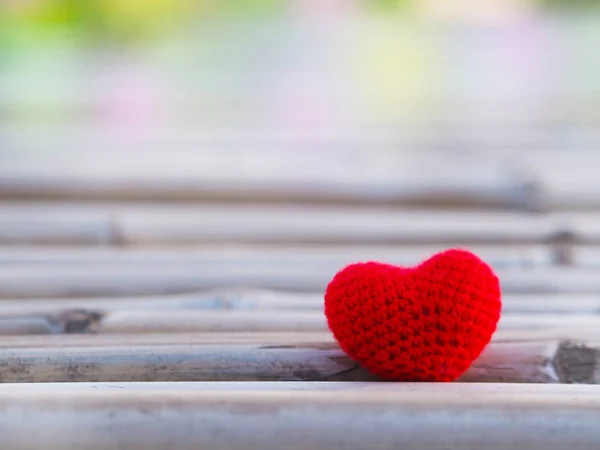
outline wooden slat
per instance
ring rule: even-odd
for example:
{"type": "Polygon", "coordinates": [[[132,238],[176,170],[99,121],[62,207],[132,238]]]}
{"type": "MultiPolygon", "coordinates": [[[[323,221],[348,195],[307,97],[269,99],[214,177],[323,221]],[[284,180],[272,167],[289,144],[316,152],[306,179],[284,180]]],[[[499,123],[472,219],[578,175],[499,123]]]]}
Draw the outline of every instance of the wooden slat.
{"type": "Polygon", "coordinates": [[[461,448],[504,450],[508,447],[536,450],[562,450],[566,448],[594,448],[600,438],[600,395],[590,386],[462,384],[331,383],[318,386],[311,384],[233,384],[153,385],[145,383],[131,388],[127,384],[80,386],[69,385],[40,387],[5,385],[0,388],[0,422],[4,424],[3,443],[7,448],[27,448],[104,450],[108,448],[194,450],[198,448],[226,449],[241,447],[250,450],[292,449],[297,450],[326,450],[341,448],[350,450],[403,448],[407,450],[461,448]]]}
{"type": "MultiPolygon", "coordinates": [[[[260,345],[256,343],[226,344],[139,346],[124,346],[102,347],[92,346],[1,349],[0,354],[3,363],[0,369],[0,381],[5,382],[167,381],[264,381],[268,380],[289,381],[297,380],[314,381],[357,381],[378,379],[355,364],[334,342],[307,342],[260,345]]],[[[519,343],[491,343],[460,380],[472,382],[501,382],[546,383],[578,382],[594,384],[600,381],[595,368],[598,361],[596,345],[554,341],[519,343]]]]}

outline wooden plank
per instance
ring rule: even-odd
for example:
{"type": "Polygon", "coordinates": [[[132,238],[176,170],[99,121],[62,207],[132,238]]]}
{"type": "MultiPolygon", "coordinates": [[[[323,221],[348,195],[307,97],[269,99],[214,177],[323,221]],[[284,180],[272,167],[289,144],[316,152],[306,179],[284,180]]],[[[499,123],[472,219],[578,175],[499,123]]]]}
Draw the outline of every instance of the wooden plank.
{"type": "MultiPolygon", "coordinates": [[[[160,295],[190,293],[210,289],[243,288],[322,293],[339,268],[330,271],[318,266],[306,265],[300,271],[297,267],[283,264],[262,266],[258,265],[231,268],[226,265],[207,265],[198,266],[178,265],[144,267],[135,265],[113,267],[109,265],[51,266],[4,266],[0,272],[0,298],[42,298],[91,297],[160,295]]],[[[504,294],[594,294],[600,292],[600,280],[594,268],[555,267],[539,267],[530,269],[514,268],[497,269],[504,294]]]]}
{"type": "Polygon", "coordinates": [[[178,385],[169,384],[136,386],[111,383],[112,387],[93,385],[0,386],[0,401],[4,406],[0,412],[0,422],[4,424],[3,443],[7,448],[30,448],[100,450],[109,448],[194,450],[198,448],[227,449],[242,447],[249,450],[289,449],[294,450],[329,450],[333,448],[386,450],[396,448],[411,450],[426,448],[431,450],[456,449],[504,450],[508,447],[535,450],[592,449],[600,440],[600,395],[592,386],[562,385],[534,385],[383,383],[287,383],[281,384],[217,383],[178,385]]]}
{"type": "MultiPolygon", "coordinates": [[[[93,347],[89,346],[0,349],[0,381],[5,383],[14,382],[164,381],[360,381],[378,379],[354,363],[333,341],[288,343],[262,345],[257,343],[185,345],[93,347]]],[[[595,368],[599,359],[597,345],[570,342],[549,341],[551,342],[491,343],[460,380],[467,382],[498,382],[551,383],[574,382],[594,384],[600,381],[595,368]]]]}

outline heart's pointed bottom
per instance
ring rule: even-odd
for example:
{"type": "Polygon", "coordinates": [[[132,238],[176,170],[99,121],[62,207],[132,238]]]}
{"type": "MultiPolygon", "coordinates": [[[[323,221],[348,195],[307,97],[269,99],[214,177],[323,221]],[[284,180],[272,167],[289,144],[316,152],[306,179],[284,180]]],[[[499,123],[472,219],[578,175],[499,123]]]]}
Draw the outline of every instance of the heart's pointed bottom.
{"type": "Polygon", "coordinates": [[[445,382],[454,381],[464,374],[490,341],[500,316],[501,305],[499,280],[488,265],[470,252],[462,250],[450,250],[436,255],[414,268],[405,268],[374,262],[352,264],[338,273],[328,285],[325,295],[325,311],[329,327],[343,350],[366,370],[386,381],[445,382]]]}

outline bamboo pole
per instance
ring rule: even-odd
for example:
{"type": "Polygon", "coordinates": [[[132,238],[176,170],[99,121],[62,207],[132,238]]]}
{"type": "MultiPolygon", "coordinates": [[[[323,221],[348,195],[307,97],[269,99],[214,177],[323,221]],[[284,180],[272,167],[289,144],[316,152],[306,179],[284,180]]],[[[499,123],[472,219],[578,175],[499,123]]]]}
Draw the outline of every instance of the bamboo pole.
{"type": "MultiPolygon", "coordinates": [[[[325,345],[334,345],[335,341],[330,331],[314,332],[246,332],[224,333],[202,332],[186,333],[182,332],[166,333],[115,333],[109,334],[77,333],[42,335],[20,335],[4,336],[0,342],[0,348],[9,349],[32,348],[109,347],[130,346],[155,347],[159,346],[180,345],[200,346],[205,345],[228,345],[232,344],[267,345],[275,346],[314,343],[321,343],[325,345]]],[[[492,338],[492,343],[547,343],[557,341],[567,341],[600,342],[600,330],[594,329],[587,329],[583,330],[563,327],[555,329],[501,329],[496,331],[492,338]]]]}
{"type": "MultiPolygon", "coordinates": [[[[132,301],[130,304],[122,304],[112,308],[109,302],[96,309],[91,309],[83,302],[78,308],[60,309],[60,304],[19,312],[29,308],[12,305],[13,310],[0,308],[0,335],[29,334],[74,333],[99,332],[103,334],[176,333],[214,332],[221,333],[258,332],[323,332],[327,330],[326,320],[322,308],[316,304],[306,308],[274,308],[262,309],[242,308],[229,310],[192,307],[179,308],[175,305],[149,305],[132,301]]],[[[536,300],[540,307],[534,310],[508,309],[503,312],[498,326],[500,330],[540,329],[545,330],[573,330],[579,333],[586,333],[600,326],[600,315],[577,311],[563,311],[559,308],[546,310],[541,300],[536,300]]]]}
{"type": "MultiPolygon", "coordinates": [[[[307,292],[323,292],[329,282],[339,268],[327,270],[317,266],[305,265],[300,271],[297,267],[281,264],[264,266],[252,265],[231,269],[227,265],[217,266],[205,265],[197,267],[185,265],[173,265],[164,267],[154,266],[147,267],[132,265],[125,267],[116,267],[101,265],[63,266],[55,265],[43,267],[35,266],[24,267],[16,266],[3,267],[0,273],[0,298],[41,298],[135,296],[189,293],[209,289],[234,288],[252,288],[272,290],[307,292]]],[[[594,294],[600,292],[600,279],[593,268],[577,268],[539,267],[534,269],[500,269],[496,271],[501,281],[504,294],[594,294]]]]}
{"type": "MultiPolygon", "coordinates": [[[[216,244],[175,249],[162,248],[87,247],[5,246],[0,254],[0,267],[15,266],[36,266],[45,267],[53,265],[65,266],[74,265],[118,266],[125,267],[133,265],[145,267],[156,265],[200,266],[204,265],[237,267],[249,265],[268,266],[285,264],[301,268],[305,265],[317,265],[325,270],[335,270],[352,261],[375,260],[402,265],[413,265],[442,250],[446,246],[434,245],[410,246],[349,244],[344,246],[325,245],[314,248],[300,245],[270,246],[252,245],[220,245],[216,244]]],[[[553,263],[552,250],[544,245],[515,245],[499,246],[475,245],[467,247],[496,268],[532,267],[542,265],[549,265],[553,263]]],[[[586,258],[585,265],[598,265],[600,261],[600,254],[594,253],[586,258]]]]}
{"type": "MultiPolygon", "coordinates": [[[[121,311],[191,311],[228,311],[235,312],[254,311],[277,312],[281,314],[292,314],[296,311],[322,312],[324,308],[323,293],[278,291],[239,288],[241,289],[222,289],[203,291],[189,294],[169,295],[116,297],[48,298],[4,299],[0,300],[0,319],[38,317],[42,316],[52,318],[61,317],[73,311],[95,313],[101,316],[121,311]]],[[[600,299],[595,294],[519,294],[509,293],[502,296],[502,313],[507,314],[544,314],[593,315],[600,314],[600,299]]]]}
{"type": "Polygon", "coordinates": [[[175,245],[225,241],[229,242],[268,243],[335,244],[356,243],[410,245],[431,245],[538,244],[545,243],[556,229],[552,221],[544,216],[510,213],[462,212],[422,212],[375,209],[368,210],[333,208],[250,208],[195,209],[182,210],[180,214],[168,215],[158,210],[125,211],[117,218],[123,244],[132,246],[175,245]]]}
{"type": "Polygon", "coordinates": [[[172,205],[135,205],[104,203],[96,205],[77,203],[35,204],[0,204],[0,218],[10,217],[10,221],[0,221],[0,243],[25,245],[31,243],[46,243],[58,243],[72,235],[77,236],[91,224],[95,227],[101,227],[102,236],[108,236],[108,242],[131,246],[153,246],[226,243],[251,244],[321,244],[474,245],[536,245],[545,243],[574,220],[571,216],[549,216],[510,212],[468,211],[421,211],[378,208],[307,207],[286,205],[282,206],[172,205]]]}
{"type": "MultiPolygon", "coordinates": [[[[97,347],[99,346],[0,348],[0,381],[6,383],[23,382],[159,381],[361,381],[378,379],[354,363],[334,342],[305,342],[270,344],[244,343],[190,345],[128,346],[97,347]]],[[[600,382],[596,368],[598,361],[598,345],[563,341],[495,343],[489,345],[460,380],[466,382],[568,383],[573,382],[593,384],[600,382]]]]}
{"type": "MultiPolygon", "coordinates": [[[[169,332],[319,332],[328,330],[323,312],[297,311],[286,313],[267,311],[248,311],[240,312],[218,311],[179,311],[165,310],[159,311],[140,310],[136,311],[119,311],[106,315],[98,323],[98,333],[146,333],[169,332]]],[[[518,314],[503,314],[498,325],[499,330],[537,329],[552,330],[570,329],[584,332],[600,328],[600,316],[584,314],[518,314]]]]}
{"type": "MultiPolygon", "coordinates": [[[[485,157],[480,160],[476,170],[470,165],[442,153],[414,155],[396,152],[380,152],[385,158],[396,162],[393,175],[373,157],[360,162],[357,168],[355,158],[340,158],[323,174],[314,173],[313,162],[307,164],[304,158],[291,158],[273,150],[262,151],[254,149],[251,156],[252,164],[242,162],[245,152],[225,153],[230,156],[213,154],[209,156],[186,152],[158,152],[145,153],[142,161],[126,152],[97,156],[92,172],[84,172],[89,165],[89,155],[80,163],[81,153],[62,154],[62,165],[57,164],[52,176],[48,176],[48,171],[29,161],[20,167],[19,177],[13,176],[0,169],[0,199],[27,201],[36,200],[82,200],[88,202],[112,200],[127,201],[161,201],[294,203],[371,205],[376,204],[429,207],[444,207],[491,208],[531,210],[543,206],[542,189],[530,179],[485,157]],[[449,171],[472,172],[471,176],[453,177],[434,176],[427,171],[414,170],[414,165],[428,167],[441,162],[449,171]],[[164,172],[166,165],[172,170],[176,165],[175,175],[164,172]],[[218,161],[220,170],[213,170],[218,161]],[[356,169],[360,169],[361,176],[357,176],[356,169]],[[363,178],[370,171],[371,177],[363,178]],[[251,168],[258,172],[250,174],[251,168]]],[[[344,155],[352,155],[345,150],[344,155]]]]}
{"type": "MultiPolygon", "coordinates": [[[[0,212],[0,245],[27,245],[50,246],[62,245],[91,247],[112,245],[115,241],[114,229],[109,219],[102,214],[94,215],[82,215],[74,212],[62,214],[56,214],[51,211],[45,213],[29,215],[24,218],[13,215],[9,212],[0,212]]],[[[0,207],[0,211],[5,208],[0,207]]]]}
{"type": "Polygon", "coordinates": [[[69,334],[5,336],[0,341],[0,348],[8,349],[29,348],[49,348],[94,347],[114,347],[131,346],[151,347],[175,345],[187,345],[191,346],[240,344],[247,345],[271,345],[275,346],[318,342],[329,345],[335,344],[333,337],[329,331],[320,332],[259,332],[219,333],[170,333],[116,334],[69,334]]]}
{"type": "Polygon", "coordinates": [[[330,383],[323,385],[297,383],[273,384],[227,384],[153,385],[144,382],[144,386],[111,383],[112,387],[95,385],[0,386],[0,393],[3,446],[13,449],[43,448],[49,450],[68,448],[87,450],[104,450],[109,448],[194,450],[198,448],[225,449],[241,447],[250,450],[290,449],[297,450],[326,450],[339,447],[350,450],[403,448],[407,450],[428,449],[461,449],[504,450],[508,447],[535,450],[562,450],[566,448],[594,448],[600,440],[600,398],[590,386],[509,385],[477,384],[330,383]]]}

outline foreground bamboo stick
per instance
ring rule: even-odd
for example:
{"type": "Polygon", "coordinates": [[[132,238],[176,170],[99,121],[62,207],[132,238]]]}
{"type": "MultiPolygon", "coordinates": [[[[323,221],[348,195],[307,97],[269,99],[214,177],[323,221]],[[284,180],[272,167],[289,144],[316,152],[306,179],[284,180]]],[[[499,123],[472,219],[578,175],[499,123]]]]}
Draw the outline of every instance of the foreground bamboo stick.
{"type": "MultiPolygon", "coordinates": [[[[135,345],[104,347],[89,346],[0,349],[0,382],[163,381],[263,381],[267,380],[286,381],[294,380],[315,381],[357,381],[378,379],[355,364],[334,342],[280,342],[267,344],[247,343],[143,346],[135,345]]],[[[600,377],[596,369],[599,357],[596,345],[562,341],[549,342],[491,343],[460,380],[472,382],[567,383],[573,382],[593,384],[600,382],[600,377]]]]}
{"type": "Polygon", "coordinates": [[[600,397],[595,389],[584,386],[568,386],[460,384],[344,384],[332,383],[318,386],[286,383],[287,387],[261,383],[257,386],[243,385],[190,385],[178,388],[171,385],[132,387],[122,384],[99,389],[68,385],[58,387],[4,386],[0,391],[0,421],[3,425],[3,446],[16,449],[43,448],[49,450],[68,448],[87,450],[104,450],[108,448],[194,450],[198,448],[265,450],[275,449],[326,450],[341,448],[352,450],[422,449],[475,448],[483,450],[504,450],[508,447],[535,450],[594,449],[600,441],[600,397]]]}

